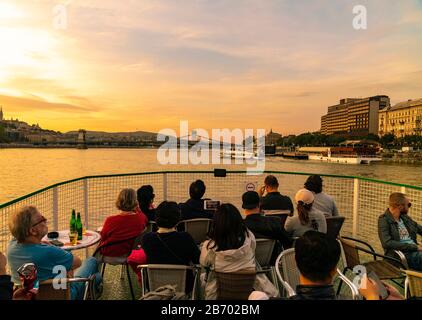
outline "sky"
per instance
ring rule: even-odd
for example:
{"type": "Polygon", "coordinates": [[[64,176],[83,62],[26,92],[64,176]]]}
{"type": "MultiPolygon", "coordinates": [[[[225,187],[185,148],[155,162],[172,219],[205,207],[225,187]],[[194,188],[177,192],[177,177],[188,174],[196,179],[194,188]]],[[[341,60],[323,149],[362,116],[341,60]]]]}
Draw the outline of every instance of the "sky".
{"type": "Polygon", "coordinates": [[[422,97],[422,0],[340,0],[128,0],[124,1],[104,0],[0,0],[0,103],[7,119],[11,117],[63,132],[78,129],[112,131],[158,131],[167,128],[178,130],[180,120],[188,120],[190,129],[247,128],[273,130],[284,135],[320,130],[320,116],[326,113],[327,107],[346,97],[364,97],[382,94],[388,95],[393,103],[422,97]],[[367,10],[367,30],[353,29],[355,5],[364,5],[367,10]]]}

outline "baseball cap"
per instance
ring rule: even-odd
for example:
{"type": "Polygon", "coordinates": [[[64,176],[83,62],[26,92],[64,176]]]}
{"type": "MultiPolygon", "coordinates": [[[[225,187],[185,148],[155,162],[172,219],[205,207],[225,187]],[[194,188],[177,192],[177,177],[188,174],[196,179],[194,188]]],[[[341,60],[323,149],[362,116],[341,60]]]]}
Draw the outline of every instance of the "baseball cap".
{"type": "Polygon", "coordinates": [[[260,198],[257,192],[255,191],[246,191],[242,196],[242,208],[247,209],[253,209],[259,206],[260,200],[260,198]]]}
{"type": "Polygon", "coordinates": [[[296,203],[299,203],[297,202],[301,201],[305,204],[311,204],[314,200],[314,194],[310,191],[306,189],[301,189],[296,193],[295,198],[296,203]]]}

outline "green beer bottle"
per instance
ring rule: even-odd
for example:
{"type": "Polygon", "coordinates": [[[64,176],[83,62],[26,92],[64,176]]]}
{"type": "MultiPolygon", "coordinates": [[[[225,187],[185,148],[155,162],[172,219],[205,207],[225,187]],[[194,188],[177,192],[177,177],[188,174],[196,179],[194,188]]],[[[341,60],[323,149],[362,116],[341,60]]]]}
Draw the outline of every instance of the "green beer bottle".
{"type": "Polygon", "coordinates": [[[76,229],[76,214],[75,209],[72,209],[72,213],[70,221],[69,229],[69,233],[71,233],[75,231],[76,229]]]}
{"type": "Polygon", "coordinates": [[[76,227],[76,228],[78,235],[78,240],[82,240],[83,236],[83,230],[81,229],[83,229],[80,213],[79,211],[77,214],[76,227]]]}

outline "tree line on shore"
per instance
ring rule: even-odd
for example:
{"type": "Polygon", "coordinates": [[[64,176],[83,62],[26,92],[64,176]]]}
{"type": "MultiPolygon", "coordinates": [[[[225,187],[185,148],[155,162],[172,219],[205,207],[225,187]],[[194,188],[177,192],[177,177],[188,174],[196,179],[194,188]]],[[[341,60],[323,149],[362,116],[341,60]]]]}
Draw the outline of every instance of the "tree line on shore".
{"type": "Polygon", "coordinates": [[[318,132],[310,133],[312,132],[308,132],[297,135],[292,135],[280,138],[275,145],[282,146],[336,146],[340,143],[346,140],[370,140],[378,142],[382,145],[383,148],[400,148],[404,146],[411,146],[417,148],[422,148],[422,136],[414,135],[408,135],[399,138],[390,133],[380,137],[374,134],[370,134],[362,136],[358,136],[348,137],[344,135],[325,135],[318,132]]]}

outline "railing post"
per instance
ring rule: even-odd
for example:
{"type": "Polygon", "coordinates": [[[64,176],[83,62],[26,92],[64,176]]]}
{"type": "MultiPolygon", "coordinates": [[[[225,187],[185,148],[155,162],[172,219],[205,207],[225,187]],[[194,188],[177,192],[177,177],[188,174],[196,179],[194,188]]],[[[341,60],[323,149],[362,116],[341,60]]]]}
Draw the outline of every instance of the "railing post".
{"type": "Polygon", "coordinates": [[[357,178],[355,178],[354,181],[353,203],[353,220],[352,231],[352,235],[355,239],[357,237],[358,219],[359,196],[359,194],[360,180],[357,178]]]}
{"type": "Polygon", "coordinates": [[[406,187],[402,186],[401,189],[401,191],[400,192],[404,194],[406,193],[406,187]]]}
{"type": "MultiPolygon", "coordinates": [[[[85,230],[88,230],[89,228],[89,215],[88,211],[89,205],[88,200],[88,180],[86,177],[83,181],[83,190],[84,208],[84,216],[85,222],[84,220],[85,226],[85,230]]],[[[89,254],[88,249],[87,247],[85,250],[85,258],[88,258],[89,254]]]]}
{"type": "Polygon", "coordinates": [[[167,201],[167,196],[168,198],[167,191],[167,173],[163,173],[163,200],[166,201],[167,201]]]}
{"type": "Polygon", "coordinates": [[[58,230],[58,191],[57,187],[54,187],[53,190],[53,230],[56,231],[58,230]]]}
{"type": "Polygon", "coordinates": [[[88,200],[88,180],[86,177],[83,181],[83,188],[84,196],[83,194],[84,204],[84,210],[85,228],[88,229],[89,227],[89,214],[88,210],[89,206],[88,200]]]}

